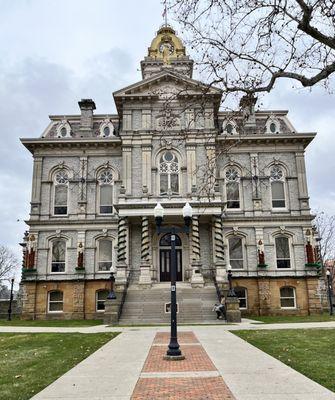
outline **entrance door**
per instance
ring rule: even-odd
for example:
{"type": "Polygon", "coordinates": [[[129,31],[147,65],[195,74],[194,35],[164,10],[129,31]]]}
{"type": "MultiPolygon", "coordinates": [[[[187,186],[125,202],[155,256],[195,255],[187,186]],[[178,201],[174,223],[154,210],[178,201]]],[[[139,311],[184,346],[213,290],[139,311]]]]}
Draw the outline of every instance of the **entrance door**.
{"type": "MultiPolygon", "coordinates": [[[[171,280],[171,234],[166,234],[161,238],[160,243],[160,281],[162,282],[171,280]]],[[[181,240],[179,236],[175,234],[176,238],[176,242],[175,240],[176,245],[177,267],[177,272],[176,281],[182,281],[182,257],[181,240]]]]}

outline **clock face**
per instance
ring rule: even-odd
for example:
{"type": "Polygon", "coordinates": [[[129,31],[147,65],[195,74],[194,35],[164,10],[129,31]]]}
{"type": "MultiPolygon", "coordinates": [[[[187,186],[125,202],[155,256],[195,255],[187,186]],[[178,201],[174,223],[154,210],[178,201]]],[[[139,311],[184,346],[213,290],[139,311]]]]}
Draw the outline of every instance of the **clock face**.
{"type": "Polygon", "coordinates": [[[162,42],[159,47],[160,54],[161,53],[163,53],[165,48],[169,49],[168,50],[170,55],[173,54],[174,51],[174,47],[172,43],[168,42],[162,42]]]}

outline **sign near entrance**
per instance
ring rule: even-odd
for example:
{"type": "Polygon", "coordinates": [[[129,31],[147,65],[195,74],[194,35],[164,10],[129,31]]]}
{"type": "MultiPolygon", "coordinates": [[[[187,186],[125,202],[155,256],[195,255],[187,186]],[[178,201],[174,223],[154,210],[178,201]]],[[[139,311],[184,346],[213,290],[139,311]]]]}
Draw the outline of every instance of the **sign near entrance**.
{"type": "MultiPolygon", "coordinates": [[[[164,307],[165,309],[165,313],[171,313],[171,303],[169,302],[170,303],[165,303],[164,307]]],[[[177,313],[179,313],[179,303],[175,304],[177,305],[177,313]]]]}

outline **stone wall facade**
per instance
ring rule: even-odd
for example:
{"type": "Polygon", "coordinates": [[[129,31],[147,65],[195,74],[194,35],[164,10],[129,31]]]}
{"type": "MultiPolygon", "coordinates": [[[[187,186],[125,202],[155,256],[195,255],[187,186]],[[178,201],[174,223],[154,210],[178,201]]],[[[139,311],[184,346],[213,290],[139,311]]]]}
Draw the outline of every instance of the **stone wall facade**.
{"type": "Polygon", "coordinates": [[[192,62],[172,28],[165,27],[159,31],[142,65],[143,81],[114,92],[117,114],[109,115],[94,114],[95,104],[90,98],[79,101],[80,115],[52,116],[49,125],[40,138],[21,140],[34,159],[29,230],[24,237],[23,302],[23,316],[29,318],[92,318],[97,316],[95,309],[95,292],[107,286],[111,267],[120,288],[128,283],[151,286],[168,280],[168,274],[163,274],[163,266],[169,264],[168,241],[156,233],[154,209],[158,202],[165,208],[164,224],[179,228],[183,226],[182,211],[186,202],[194,209],[190,234],[181,233],[178,249],[181,281],[191,284],[212,285],[215,274],[222,286],[227,285],[227,268],[232,267],[234,284],[247,289],[248,314],[306,313],[318,312],[320,300],[318,296],[318,263],[308,195],[304,151],[316,134],[297,132],[287,117],[287,111],[275,110],[256,111],[253,107],[240,113],[221,112],[219,108],[223,91],[192,79],[192,62]],[[278,290],[284,286],[295,289],[296,307],[286,309],[280,306],[278,290]],[[63,313],[48,312],[48,294],[51,290],[63,293],[63,313]],[[168,37],[178,50],[164,59],[157,44],[162,36],[168,37]]]}

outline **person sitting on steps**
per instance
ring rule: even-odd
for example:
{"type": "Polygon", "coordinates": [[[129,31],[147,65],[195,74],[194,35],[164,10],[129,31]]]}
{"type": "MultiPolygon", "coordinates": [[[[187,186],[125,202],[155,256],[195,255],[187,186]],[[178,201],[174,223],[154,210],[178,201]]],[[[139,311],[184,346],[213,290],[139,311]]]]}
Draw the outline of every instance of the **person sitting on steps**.
{"type": "Polygon", "coordinates": [[[226,315],[225,299],[223,295],[221,298],[220,304],[218,304],[216,303],[213,308],[213,311],[215,311],[217,315],[217,319],[222,319],[227,320],[226,315]]]}

